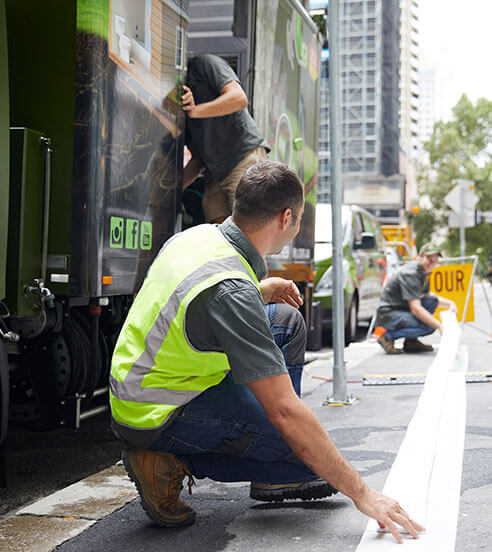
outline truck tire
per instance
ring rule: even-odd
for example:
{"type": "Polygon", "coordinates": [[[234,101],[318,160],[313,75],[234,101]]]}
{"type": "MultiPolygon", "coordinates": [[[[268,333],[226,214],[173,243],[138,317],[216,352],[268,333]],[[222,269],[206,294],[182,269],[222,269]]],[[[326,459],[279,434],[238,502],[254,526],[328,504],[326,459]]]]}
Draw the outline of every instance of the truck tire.
{"type": "Polygon", "coordinates": [[[0,487],[6,487],[5,456],[5,441],[7,434],[9,407],[9,377],[8,358],[6,348],[2,340],[0,338],[0,487]]]}

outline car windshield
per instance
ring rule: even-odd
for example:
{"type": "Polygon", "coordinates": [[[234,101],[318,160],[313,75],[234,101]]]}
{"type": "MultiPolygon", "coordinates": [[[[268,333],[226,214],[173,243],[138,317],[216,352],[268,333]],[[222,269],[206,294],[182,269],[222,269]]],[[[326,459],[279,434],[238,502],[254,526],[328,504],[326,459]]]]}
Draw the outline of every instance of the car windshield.
{"type": "MultiPolygon", "coordinates": [[[[317,204],[316,209],[315,238],[315,243],[332,243],[332,227],[331,204],[317,204]]],[[[342,224],[343,228],[342,235],[342,240],[345,235],[346,226],[349,213],[346,207],[342,207],[342,224]]]]}

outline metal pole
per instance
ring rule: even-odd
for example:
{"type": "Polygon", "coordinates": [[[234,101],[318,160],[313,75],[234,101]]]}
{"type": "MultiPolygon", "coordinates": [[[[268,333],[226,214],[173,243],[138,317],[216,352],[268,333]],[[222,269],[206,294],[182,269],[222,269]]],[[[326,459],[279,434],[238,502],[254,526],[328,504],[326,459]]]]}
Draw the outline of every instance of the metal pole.
{"type": "Polygon", "coordinates": [[[465,255],[465,201],[464,203],[465,190],[464,183],[459,181],[460,189],[460,254],[463,258],[465,255]]]}
{"type": "Polygon", "coordinates": [[[341,143],[340,55],[339,38],[339,0],[330,0],[328,8],[329,74],[329,94],[331,177],[332,231],[333,239],[332,267],[333,275],[332,318],[334,359],[333,374],[333,395],[328,402],[347,402],[347,395],[346,374],[344,360],[344,317],[342,261],[343,255],[341,215],[342,193],[341,155],[340,147],[341,143]]]}
{"type": "Polygon", "coordinates": [[[469,285],[468,287],[467,294],[464,307],[461,323],[462,328],[465,321],[470,297],[472,288],[473,288],[473,283],[477,265],[478,261],[478,256],[473,256],[474,261],[473,266],[472,272],[469,285]]]}

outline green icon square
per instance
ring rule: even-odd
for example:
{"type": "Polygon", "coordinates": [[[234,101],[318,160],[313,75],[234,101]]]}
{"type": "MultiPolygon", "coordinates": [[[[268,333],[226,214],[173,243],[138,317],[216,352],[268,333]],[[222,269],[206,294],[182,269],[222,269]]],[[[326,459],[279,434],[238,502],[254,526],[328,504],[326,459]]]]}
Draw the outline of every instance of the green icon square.
{"type": "Polygon", "coordinates": [[[112,216],[110,219],[110,248],[122,248],[124,239],[124,218],[112,216]]]}
{"type": "Polygon", "coordinates": [[[139,244],[139,227],[140,225],[138,220],[134,219],[126,219],[125,248],[128,249],[137,249],[139,244]]]}
{"type": "Polygon", "coordinates": [[[140,227],[140,248],[143,250],[150,250],[152,247],[152,222],[148,221],[142,221],[140,227]]]}

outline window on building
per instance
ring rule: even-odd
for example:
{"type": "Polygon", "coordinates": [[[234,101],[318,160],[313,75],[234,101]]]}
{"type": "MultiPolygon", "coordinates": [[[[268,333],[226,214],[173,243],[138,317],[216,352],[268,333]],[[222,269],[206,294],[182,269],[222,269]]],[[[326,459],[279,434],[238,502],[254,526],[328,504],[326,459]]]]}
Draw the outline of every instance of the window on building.
{"type": "Polygon", "coordinates": [[[175,64],[177,69],[184,69],[184,29],[181,27],[176,27],[176,41],[175,64]]]}

